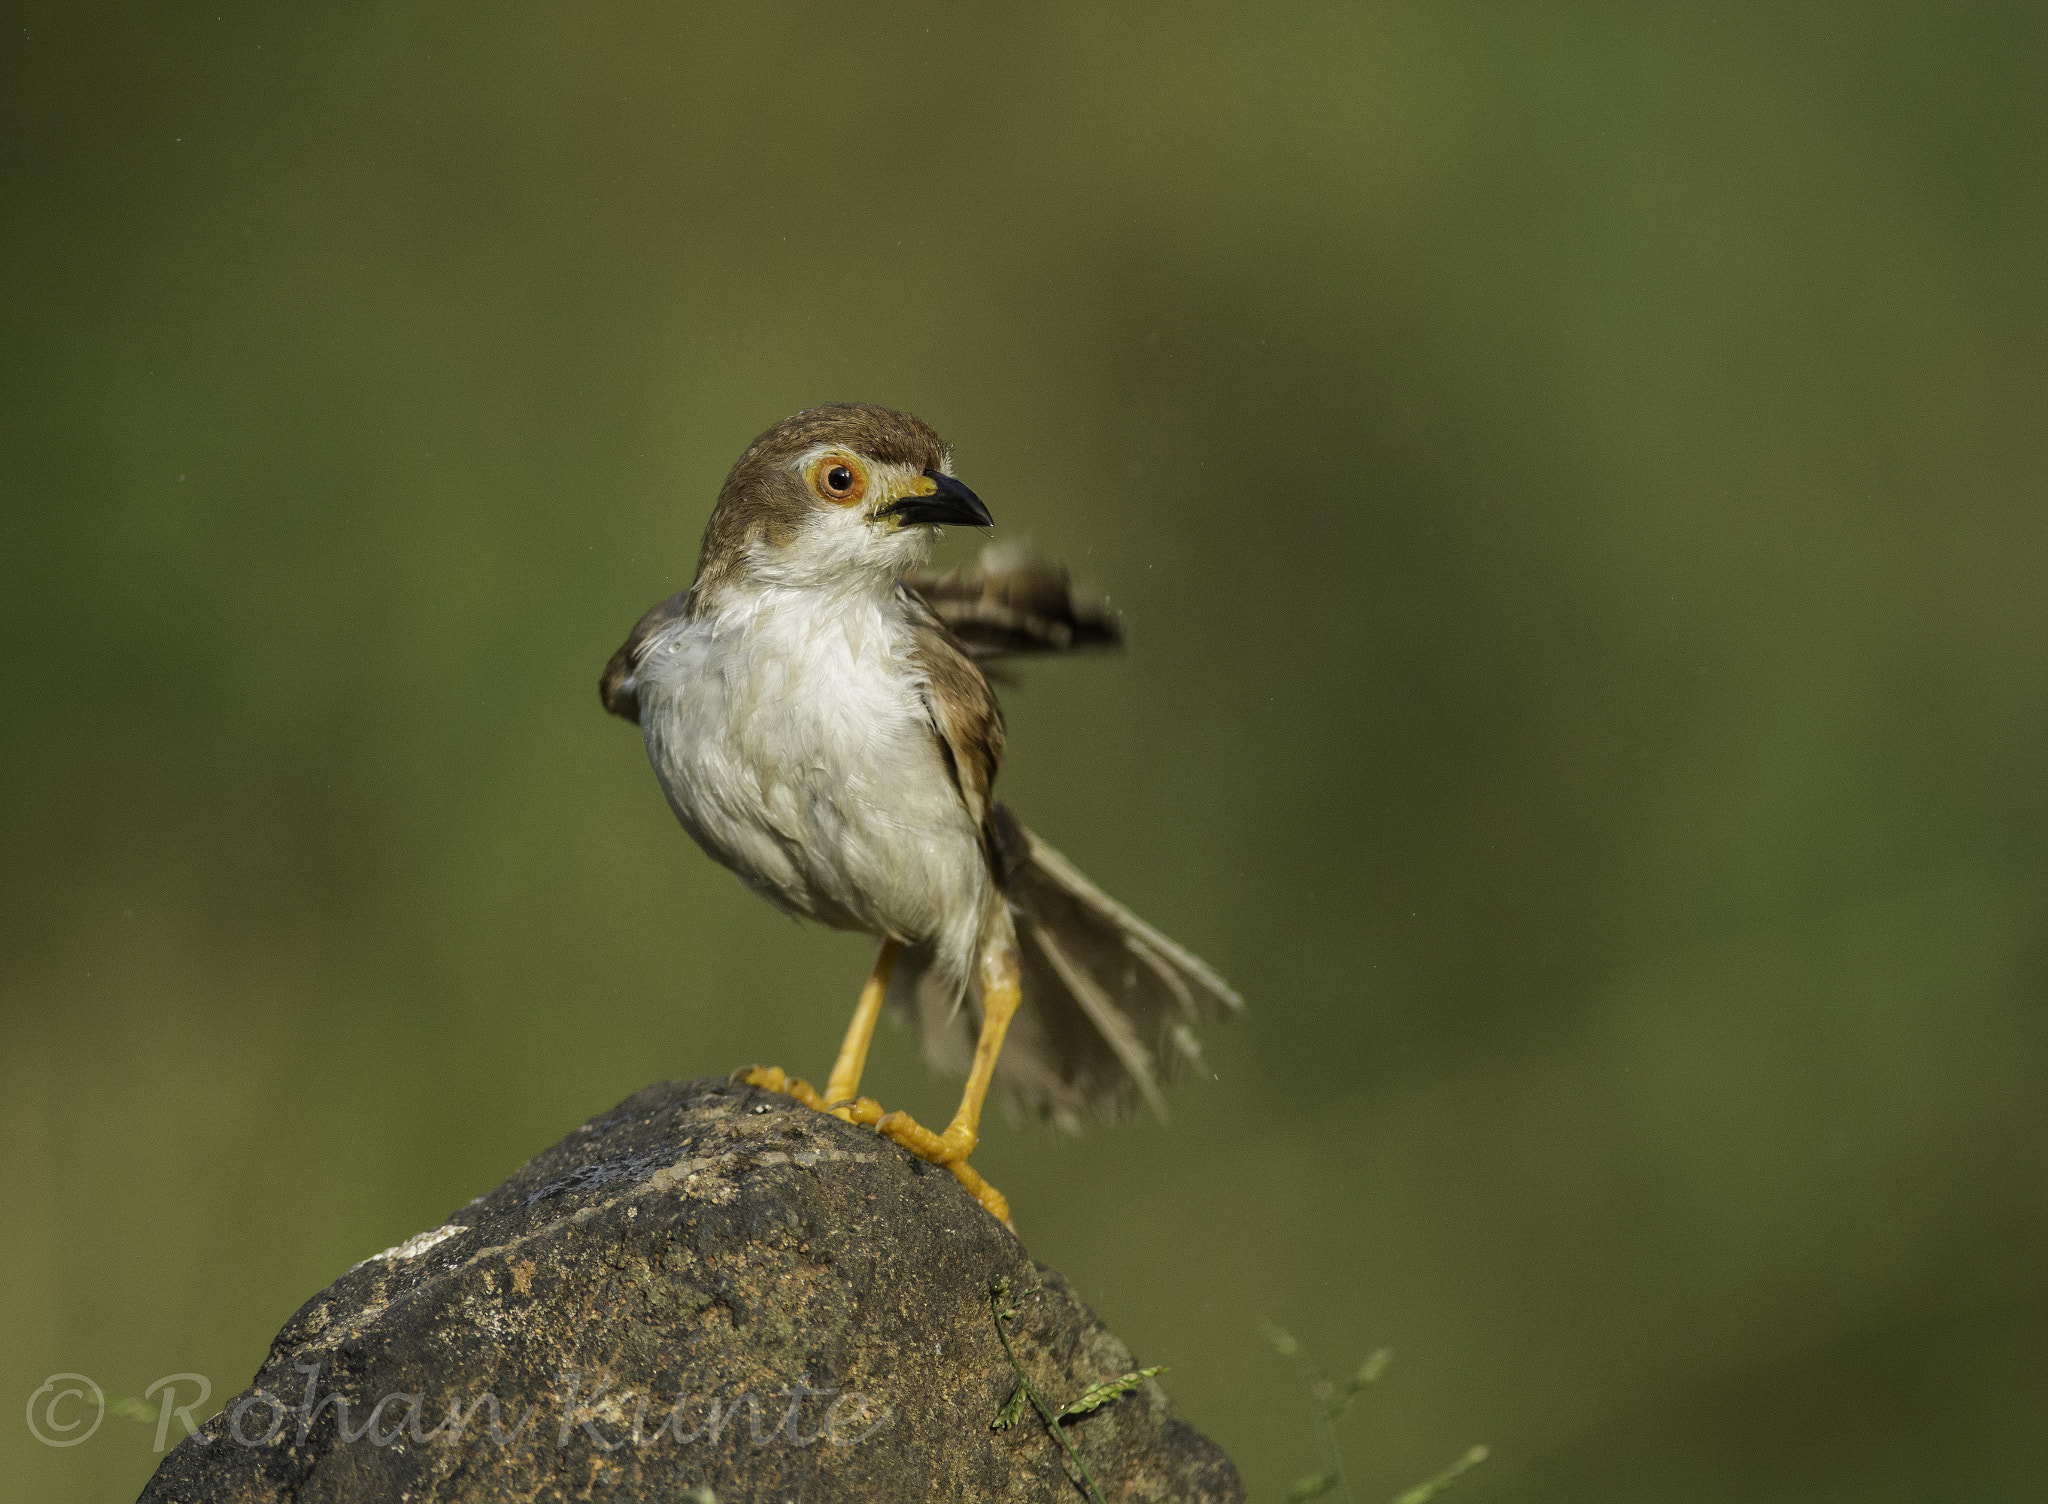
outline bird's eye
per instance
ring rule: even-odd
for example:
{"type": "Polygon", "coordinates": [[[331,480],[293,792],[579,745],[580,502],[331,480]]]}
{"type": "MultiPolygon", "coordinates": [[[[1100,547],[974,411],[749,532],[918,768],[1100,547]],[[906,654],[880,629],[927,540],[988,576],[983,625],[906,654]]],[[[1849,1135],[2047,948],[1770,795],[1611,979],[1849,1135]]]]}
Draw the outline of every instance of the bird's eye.
{"type": "Polygon", "coordinates": [[[865,475],[854,461],[840,456],[828,456],[815,464],[811,472],[813,487],[825,499],[839,505],[849,505],[861,498],[865,489],[865,475]]]}

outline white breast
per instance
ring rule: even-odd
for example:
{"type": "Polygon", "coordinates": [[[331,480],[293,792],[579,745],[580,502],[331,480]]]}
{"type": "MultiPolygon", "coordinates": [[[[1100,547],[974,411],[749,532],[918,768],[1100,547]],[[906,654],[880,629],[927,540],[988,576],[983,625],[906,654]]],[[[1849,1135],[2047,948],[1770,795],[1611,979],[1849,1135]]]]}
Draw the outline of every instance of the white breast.
{"type": "Polygon", "coordinates": [[[682,824],[707,852],[787,911],[840,927],[936,946],[965,969],[990,886],[980,842],[942,758],[913,667],[908,626],[892,592],[836,596],[813,590],[731,591],[715,616],[672,625],[651,640],[636,675],[649,757],[682,824]]]}

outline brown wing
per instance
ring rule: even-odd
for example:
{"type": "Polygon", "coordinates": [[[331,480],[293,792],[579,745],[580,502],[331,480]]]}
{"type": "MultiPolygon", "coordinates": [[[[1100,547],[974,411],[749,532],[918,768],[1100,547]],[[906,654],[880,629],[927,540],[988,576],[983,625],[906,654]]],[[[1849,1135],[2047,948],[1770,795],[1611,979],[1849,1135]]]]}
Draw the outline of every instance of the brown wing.
{"type": "Polygon", "coordinates": [[[1005,730],[1001,709],[988,683],[963,644],[907,585],[901,592],[913,629],[912,657],[923,680],[925,701],[956,786],[991,852],[992,870],[1002,870],[994,864],[991,789],[1004,752],[1005,730]]]}
{"type": "Polygon", "coordinates": [[[914,570],[902,581],[952,633],[967,656],[980,660],[1015,654],[1068,651],[1080,647],[1122,645],[1122,625],[1104,598],[1075,588],[1066,570],[1015,546],[997,545],[985,550],[975,569],[941,574],[914,570]]]}
{"type": "Polygon", "coordinates": [[[640,711],[635,673],[640,655],[647,640],[664,626],[685,613],[690,592],[686,590],[669,597],[648,610],[636,624],[622,646],[611,656],[600,678],[601,701],[608,712],[638,724],[640,711]]]}

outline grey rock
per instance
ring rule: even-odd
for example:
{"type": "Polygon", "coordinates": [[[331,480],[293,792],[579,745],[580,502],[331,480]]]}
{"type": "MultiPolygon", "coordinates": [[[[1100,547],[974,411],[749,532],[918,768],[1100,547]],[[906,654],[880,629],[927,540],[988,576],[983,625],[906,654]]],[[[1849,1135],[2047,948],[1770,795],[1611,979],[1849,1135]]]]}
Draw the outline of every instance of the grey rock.
{"type": "MultiPolygon", "coordinates": [[[[583,1126],[437,1228],[353,1268],[301,1308],[276,1338],[251,1387],[167,1456],[141,1497],[148,1502],[271,1501],[683,1500],[707,1486],[719,1501],[934,1500],[1072,1501],[1084,1497],[1059,1446],[1029,1408],[1013,1427],[991,1429],[1017,1383],[994,1326],[989,1290],[1000,1280],[1013,1291],[1012,1341],[1035,1389],[1055,1407],[1138,1365],[1054,1271],[1038,1264],[946,1174],[873,1134],[769,1093],[715,1079],[653,1085],[583,1126]]],[[[1155,1381],[1062,1426],[1108,1501],[1241,1501],[1242,1483],[1222,1452],[1181,1420],[1155,1381]]]]}

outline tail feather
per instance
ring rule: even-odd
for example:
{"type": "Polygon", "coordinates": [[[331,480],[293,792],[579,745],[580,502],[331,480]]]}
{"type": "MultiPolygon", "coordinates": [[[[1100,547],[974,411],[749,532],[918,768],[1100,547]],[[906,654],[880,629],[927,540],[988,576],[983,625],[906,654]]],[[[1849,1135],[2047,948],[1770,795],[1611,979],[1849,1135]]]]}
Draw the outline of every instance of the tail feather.
{"type": "Polygon", "coordinates": [[[1163,1122],[1169,1117],[1150,1052],[1139,1036],[1131,1018],[1126,1015],[1096,981],[1067,956],[1052,930],[1039,919],[1027,915],[1019,942],[1036,946],[1127,1074],[1141,1096],[1163,1122]]]}
{"type": "MultiPolygon", "coordinates": [[[[994,820],[1007,900],[1018,940],[1023,998],[997,1067],[995,1083],[1013,1112],[1043,1116],[1065,1129],[1078,1130],[1090,1119],[1114,1121],[1146,1105],[1163,1120],[1167,1117],[1163,1088],[1201,1058],[1193,1026],[1242,1011],[1243,1001],[1212,968],[1119,905],[997,803],[994,820]]],[[[979,1000],[970,986],[967,1009],[959,1007],[958,989],[942,983],[928,957],[916,950],[905,954],[894,999],[915,1014],[927,1059],[940,1069],[964,1073],[979,1022],[979,1000]]]]}

